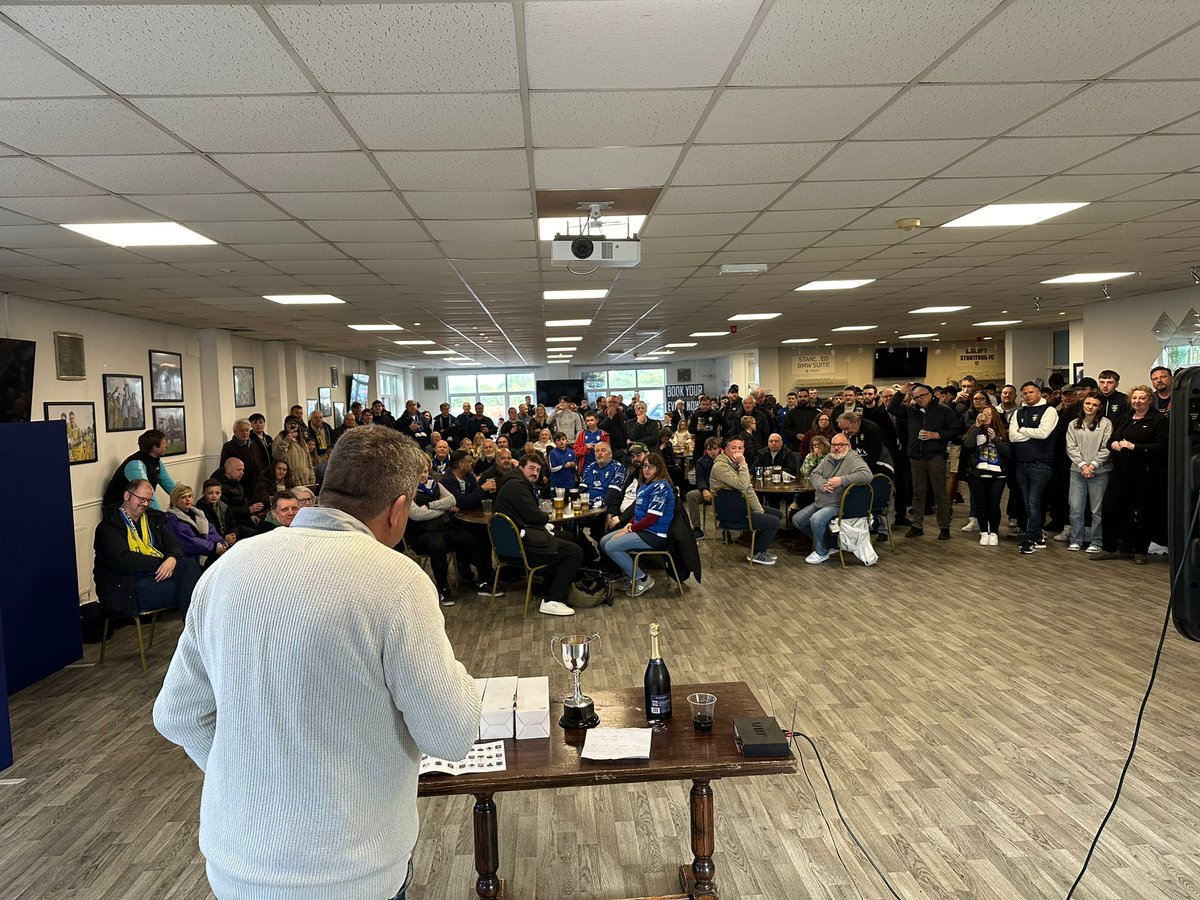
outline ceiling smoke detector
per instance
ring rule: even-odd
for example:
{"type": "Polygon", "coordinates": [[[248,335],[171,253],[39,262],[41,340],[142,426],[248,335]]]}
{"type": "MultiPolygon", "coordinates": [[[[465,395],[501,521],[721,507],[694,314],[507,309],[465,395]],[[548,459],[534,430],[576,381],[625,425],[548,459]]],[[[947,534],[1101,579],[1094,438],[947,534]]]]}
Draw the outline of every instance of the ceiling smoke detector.
{"type": "Polygon", "coordinates": [[[895,224],[897,228],[903,231],[908,232],[915,230],[921,226],[921,219],[914,217],[901,218],[896,220],[895,224]]]}

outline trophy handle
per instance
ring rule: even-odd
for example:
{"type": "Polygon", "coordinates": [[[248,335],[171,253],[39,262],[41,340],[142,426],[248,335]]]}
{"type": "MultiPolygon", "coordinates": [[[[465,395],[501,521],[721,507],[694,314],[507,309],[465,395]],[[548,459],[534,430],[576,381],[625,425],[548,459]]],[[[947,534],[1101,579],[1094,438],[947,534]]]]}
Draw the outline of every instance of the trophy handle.
{"type": "MultiPolygon", "coordinates": [[[[561,643],[562,638],[559,636],[555,636],[550,639],[549,646],[550,655],[557,660],[559,659],[559,654],[556,650],[556,644],[561,643]]],[[[560,660],[559,664],[562,664],[560,660]]]]}
{"type": "Polygon", "coordinates": [[[598,647],[601,643],[600,635],[597,633],[590,636],[589,641],[589,645],[594,642],[598,647]]]}

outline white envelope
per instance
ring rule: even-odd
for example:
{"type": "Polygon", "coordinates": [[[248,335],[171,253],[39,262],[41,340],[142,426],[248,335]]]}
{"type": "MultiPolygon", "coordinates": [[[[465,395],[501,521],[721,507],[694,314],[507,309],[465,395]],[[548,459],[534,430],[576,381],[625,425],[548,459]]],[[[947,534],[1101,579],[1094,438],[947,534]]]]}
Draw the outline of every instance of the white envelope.
{"type": "Polygon", "coordinates": [[[480,739],[495,739],[512,738],[514,734],[514,704],[518,681],[518,677],[508,677],[488,678],[483,695],[479,735],[480,739]]]}
{"type": "Polygon", "coordinates": [[[515,739],[527,739],[548,738],[550,725],[548,676],[518,678],[515,711],[515,739]]]}

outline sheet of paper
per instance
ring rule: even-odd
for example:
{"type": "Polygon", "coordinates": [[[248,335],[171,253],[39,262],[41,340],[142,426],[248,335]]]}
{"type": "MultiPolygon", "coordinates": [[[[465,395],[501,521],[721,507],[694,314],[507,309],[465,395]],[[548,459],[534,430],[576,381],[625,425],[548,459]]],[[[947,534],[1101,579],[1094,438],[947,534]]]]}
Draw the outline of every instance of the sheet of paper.
{"type": "Polygon", "coordinates": [[[594,728],[588,731],[582,753],[582,758],[598,760],[633,759],[650,759],[652,728],[594,728]]]}
{"type": "Polygon", "coordinates": [[[501,771],[506,769],[506,762],[503,741],[475,744],[465,758],[458,761],[449,761],[424,755],[421,760],[419,774],[423,775],[432,772],[454,775],[470,772],[501,771]]]}

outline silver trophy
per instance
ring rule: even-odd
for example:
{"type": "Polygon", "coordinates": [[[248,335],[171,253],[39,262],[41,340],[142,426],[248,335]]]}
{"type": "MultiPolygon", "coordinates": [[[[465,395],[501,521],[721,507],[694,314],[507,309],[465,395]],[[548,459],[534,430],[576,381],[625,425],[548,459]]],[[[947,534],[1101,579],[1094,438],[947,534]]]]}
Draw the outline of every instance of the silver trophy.
{"type": "Polygon", "coordinates": [[[574,679],[574,693],[564,700],[564,713],[559,723],[563,728],[591,728],[598,724],[600,720],[594,709],[593,699],[582,694],[581,687],[581,673],[588,666],[593,643],[598,645],[600,638],[598,634],[590,635],[575,634],[562,637],[553,637],[550,641],[550,655],[572,674],[574,679]]]}

